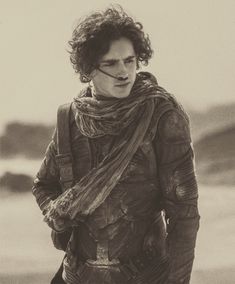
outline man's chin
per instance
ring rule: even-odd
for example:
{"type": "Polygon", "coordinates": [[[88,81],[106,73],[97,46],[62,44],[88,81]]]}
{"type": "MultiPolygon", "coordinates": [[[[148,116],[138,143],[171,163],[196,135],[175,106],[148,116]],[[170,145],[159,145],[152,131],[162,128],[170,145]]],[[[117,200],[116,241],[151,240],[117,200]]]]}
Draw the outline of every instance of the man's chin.
{"type": "Polygon", "coordinates": [[[124,98],[128,97],[130,93],[126,94],[116,95],[113,97],[121,99],[124,98]]]}
{"type": "Polygon", "coordinates": [[[120,98],[125,98],[129,96],[130,95],[130,91],[124,91],[122,92],[117,92],[113,94],[113,97],[120,98]]]}

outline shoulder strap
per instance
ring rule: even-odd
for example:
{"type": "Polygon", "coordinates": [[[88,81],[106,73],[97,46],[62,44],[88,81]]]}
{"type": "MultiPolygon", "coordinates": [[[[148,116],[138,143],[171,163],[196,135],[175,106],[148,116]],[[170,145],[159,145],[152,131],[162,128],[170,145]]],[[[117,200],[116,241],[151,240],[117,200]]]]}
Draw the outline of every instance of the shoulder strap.
{"type": "Polygon", "coordinates": [[[72,186],[74,178],[73,177],[73,165],[71,147],[70,124],[70,117],[71,103],[66,104],[62,105],[58,108],[57,115],[57,151],[58,153],[56,157],[57,163],[59,168],[60,176],[60,181],[62,188],[63,192],[67,189],[72,186]]]}

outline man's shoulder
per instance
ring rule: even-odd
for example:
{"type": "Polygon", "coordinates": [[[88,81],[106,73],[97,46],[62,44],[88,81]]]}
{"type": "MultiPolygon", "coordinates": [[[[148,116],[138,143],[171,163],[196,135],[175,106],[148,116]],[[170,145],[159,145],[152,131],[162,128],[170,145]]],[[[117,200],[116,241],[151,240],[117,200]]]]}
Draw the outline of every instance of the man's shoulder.
{"type": "Polygon", "coordinates": [[[58,106],[57,111],[57,126],[58,128],[58,123],[64,123],[62,124],[68,123],[69,125],[69,127],[73,124],[75,115],[73,103],[73,101],[65,103],[64,103],[58,106]]]}
{"type": "Polygon", "coordinates": [[[169,94],[165,94],[165,98],[162,99],[160,103],[158,108],[160,113],[161,111],[162,113],[159,119],[158,128],[158,133],[162,140],[169,143],[174,142],[186,141],[190,141],[190,131],[189,120],[188,116],[186,112],[176,98],[169,94]]]}

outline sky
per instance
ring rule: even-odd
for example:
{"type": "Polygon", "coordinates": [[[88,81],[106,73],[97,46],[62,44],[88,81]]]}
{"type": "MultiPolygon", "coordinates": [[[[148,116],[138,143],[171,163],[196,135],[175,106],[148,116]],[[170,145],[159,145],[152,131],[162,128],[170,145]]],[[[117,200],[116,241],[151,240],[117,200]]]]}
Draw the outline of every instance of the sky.
{"type": "Polygon", "coordinates": [[[157,78],[160,85],[175,95],[185,107],[197,110],[203,110],[218,104],[227,104],[235,102],[234,72],[235,62],[235,0],[179,0],[175,1],[161,0],[138,1],[134,0],[120,0],[116,2],[109,1],[53,0],[0,0],[0,94],[1,98],[0,111],[0,130],[9,121],[17,120],[25,122],[41,122],[50,124],[55,122],[56,112],[58,105],[71,101],[83,86],[80,82],[69,61],[68,44],[74,27],[78,19],[91,11],[102,9],[113,3],[119,3],[136,20],[143,24],[145,32],[149,34],[154,52],[154,56],[146,70],[153,72],[157,78]]]}

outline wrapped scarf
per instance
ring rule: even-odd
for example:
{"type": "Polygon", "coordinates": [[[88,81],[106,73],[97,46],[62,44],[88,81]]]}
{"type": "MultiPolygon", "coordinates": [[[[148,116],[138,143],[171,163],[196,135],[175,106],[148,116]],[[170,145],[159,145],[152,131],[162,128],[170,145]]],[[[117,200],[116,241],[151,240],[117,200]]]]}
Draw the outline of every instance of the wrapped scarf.
{"type": "Polygon", "coordinates": [[[90,214],[103,203],[112,191],[140,145],[146,141],[153,138],[155,125],[153,117],[161,98],[168,99],[173,98],[164,89],[158,86],[155,78],[149,73],[145,72],[141,72],[137,74],[136,80],[128,97],[120,99],[116,98],[108,98],[86,97],[87,89],[83,90],[79,97],[74,100],[75,114],[75,119],[77,126],[82,134],[88,137],[93,138],[101,137],[107,135],[115,135],[115,142],[110,152],[102,161],[77,183],[74,186],[63,193],[55,200],[51,202],[46,214],[45,220],[49,220],[59,218],[68,218],[71,220],[78,220],[90,214]]]}

